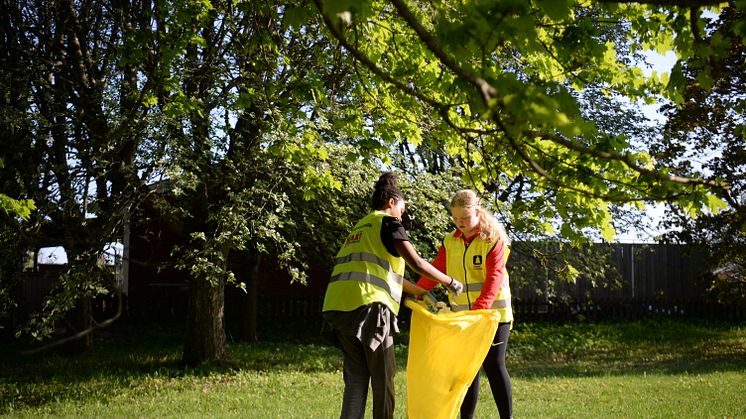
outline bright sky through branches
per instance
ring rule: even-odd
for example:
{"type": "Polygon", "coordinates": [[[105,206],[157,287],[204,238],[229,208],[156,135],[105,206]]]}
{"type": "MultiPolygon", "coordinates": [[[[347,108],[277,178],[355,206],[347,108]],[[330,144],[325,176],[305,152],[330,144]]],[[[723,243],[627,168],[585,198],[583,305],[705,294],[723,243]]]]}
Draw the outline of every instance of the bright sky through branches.
{"type": "MultiPolygon", "coordinates": [[[[616,241],[622,243],[650,243],[654,241],[654,237],[662,233],[656,227],[663,216],[665,209],[665,205],[661,204],[654,204],[647,207],[645,213],[646,223],[648,227],[645,231],[635,230],[618,235],[616,241]]],[[[671,51],[664,55],[659,54],[654,51],[647,51],[646,57],[651,66],[641,66],[645,76],[649,76],[654,72],[659,75],[665,73],[670,74],[670,71],[677,61],[677,57],[675,53],[671,51]]],[[[655,104],[649,105],[641,102],[637,104],[639,105],[646,116],[655,122],[661,123],[665,122],[664,116],[659,111],[661,104],[655,104]]]]}

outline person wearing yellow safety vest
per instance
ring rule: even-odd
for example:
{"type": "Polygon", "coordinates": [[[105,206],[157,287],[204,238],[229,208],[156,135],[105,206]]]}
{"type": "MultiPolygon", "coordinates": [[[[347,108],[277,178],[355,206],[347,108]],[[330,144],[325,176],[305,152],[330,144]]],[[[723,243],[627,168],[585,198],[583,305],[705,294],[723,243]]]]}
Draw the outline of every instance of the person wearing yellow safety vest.
{"type": "MultiPolygon", "coordinates": [[[[491,213],[484,209],[477,194],[471,190],[460,190],[452,198],[450,206],[453,221],[457,228],[446,235],[433,264],[436,268],[464,284],[464,292],[457,296],[450,296],[451,311],[487,309],[496,309],[500,314],[500,321],[491,347],[482,364],[482,368],[487,376],[501,418],[512,418],[512,393],[510,377],[505,364],[507,344],[513,320],[508,274],[506,268],[510,241],[503,227],[491,213]]],[[[460,408],[461,419],[474,417],[479,389],[480,373],[478,372],[467,392],[460,408]]],[[[424,274],[416,284],[429,291],[437,284],[424,274]]]]}
{"type": "Polygon", "coordinates": [[[463,288],[460,282],[444,274],[419,256],[411,243],[401,221],[405,208],[404,196],[398,188],[394,173],[386,172],[379,177],[372,196],[373,211],[359,221],[348,235],[336,257],[336,262],[324,297],[322,333],[331,339],[344,354],[343,377],[345,385],[340,418],[364,418],[369,383],[372,390],[374,419],[393,419],[395,400],[393,379],[395,372],[395,362],[392,336],[398,333],[397,317],[403,292],[421,297],[425,290],[404,279],[405,264],[420,275],[426,275],[443,284],[457,296],[463,288]]]}

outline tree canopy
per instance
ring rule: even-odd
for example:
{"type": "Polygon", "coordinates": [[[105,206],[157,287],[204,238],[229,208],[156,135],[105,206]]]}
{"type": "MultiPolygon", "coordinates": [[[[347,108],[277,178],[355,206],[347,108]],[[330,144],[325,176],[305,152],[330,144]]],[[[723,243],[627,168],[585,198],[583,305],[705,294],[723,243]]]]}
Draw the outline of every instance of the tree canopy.
{"type": "MultiPolygon", "coordinates": [[[[251,264],[271,254],[301,282],[309,259],[328,257],[295,232],[315,232],[318,242],[330,247],[361,205],[343,200],[365,197],[365,183],[382,169],[400,170],[414,200],[412,221],[424,243],[435,247],[438,227],[448,218],[440,204],[457,186],[478,189],[513,233],[529,239],[552,235],[574,243],[595,238],[614,240],[618,214],[654,202],[666,202],[688,217],[725,210],[742,215],[740,181],[715,159],[708,171],[683,164],[692,141],[686,134],[677,138],[681,147],[666,148],[667,135],[639,124],[641,115],[626,106],[666,99],[685,116],[684,101],[719,89],[724,74],[739,66],[723,65],[746,33],[742,20],[731,19],[728,33],[712,29],[743,12],[746,2],[684,1],[617,2],[485,0],[428,2],[404,0],[222,1],[40,2],[3,1],[1,67],[3,165],[0,176],[3,217],[7,208],[24,217],[8,217],[1,236],[21,250],[48,245],[65,245],[70,262],[44,312],[31,320],[29,331],[39,337],[48,336],[57,318],[110,287],[99,261],[104,244],[119,239],[130,216],[154,210],[169,214],[188,244],[173,250],[173,262],[190,278],[192,301],[184,359],[188,364],[224,357],[223,286],[236,280],[227,262],[234,250],[251,264]],[[669,75],[643,73],[644,51],[674,51],[680,59],[669,75]]],[[[738,157],[743,150],[743,123],[736,118],[725,152],[738,157]]],[[[688,133],[682,119],[675,128],[688,133]]]]}
{"type": "Polygon", "coordinates": [[[655,158],[683,173],[702,174],[723,179],[730,187],[736,204],[721,212],[708,212],[694,219],[677,206],[670,207],[670,215],[664,222],[672,230],[665,239],[678,242],[691,243],[710,249],[711,263],[716,267],[711,284],[711,296],[723,302],[742,303],[746,300],[746,209],[746,141],[746,50],[738,31],[744,19],[744,12],[726,8],[721,14],[718,23],[709,24],[699,43],[719,47],[719,54],[708,56],[706,62],[709,78],[702,82],[700,74],[705,63],[698,60],[681,63],[681,69],[684,81],[683,102],[677,105],[669,104],[665,109],[668,118],[661,141],[652,143],[655,158]]]}
{"type": "MultiPolygon", "coordinates": [[[[342,1],[313,0],[331,34],[361,69],[361,81],[372,115],[373,131],[394,134],[394,140],[437,147],[464,166],[477,189],[491,192],[504,203],[514,229],[542,233],[557,231],[567,238],[581,240],[584,229],[595,228],[606,241],[614,238],[610,205],[641,205],[645,202],[666,201],[695,213],[739,204],[725,179],[705,174],[683,172],[652,158],[646,138],[635,138],[623,133],[603,129],[583,111],[598,104],[581,102],[582,93],[592,88],[609,97],[624,97],[633,102],[665,97],[678,102],[683,96],[682,69],[678,65],[670,76],[655,74],[646,77],[639,65],[641,52],[674,50],[682,61],[695,57],[699,60],[719,54],[718,46],[700,42],[705,23],[721,9],[718,2],[654,2],[650,4],[618,2],[544,1],[535,2],[507,1],[431,2],[346,0],[342,1]]],[[[712,78],[706,65],[697,76],[704,81],[712,78]]]]}

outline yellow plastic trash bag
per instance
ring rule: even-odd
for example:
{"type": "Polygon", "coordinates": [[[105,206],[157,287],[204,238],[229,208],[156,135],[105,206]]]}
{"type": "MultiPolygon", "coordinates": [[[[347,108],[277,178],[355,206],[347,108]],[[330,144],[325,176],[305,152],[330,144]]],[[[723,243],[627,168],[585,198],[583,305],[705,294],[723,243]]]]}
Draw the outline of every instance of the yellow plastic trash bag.
{"type": "Polygon", "coordinates": [[[496,310],[477,310],[434,314],[429,311],[424,303],[407,299],[406,304],[412,311],[407,371],[407,410],[409,419],[447,419],[456,418],[467,390],[477,373],[489,349],[497,329],[500,315],[496,310]]]}

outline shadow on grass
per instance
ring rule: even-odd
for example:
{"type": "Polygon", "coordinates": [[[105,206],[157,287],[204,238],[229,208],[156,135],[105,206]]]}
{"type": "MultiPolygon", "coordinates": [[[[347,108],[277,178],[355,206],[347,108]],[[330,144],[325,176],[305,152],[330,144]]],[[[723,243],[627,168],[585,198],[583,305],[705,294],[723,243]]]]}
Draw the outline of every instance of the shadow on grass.
{"type": "Polygon", "coordinates": [[[318,343],[271,342],[243,343],[229,342],[227,348],[229,359],[224,362],[204,364],[194,368],[184,367],[181,361],[184,338],[183,325],[177,324],[139,326],[129,323],[120,323],[95,332],[93,351],[74,355],[65,346],[29,355],[21,354],[30,347],[17,344],[0,345],[0,416],[12,411],[29,407],[38,407],[62,400],[81,400],[101,398],[118,394],[122,390],[144,387],[153,382],[170,383],[181,381],[188,385],[205,377],[238,374],[244,371],[295,371],[311,373],[322,371],[338,371],[341,367],[341,356],[336,348],[318,343]]]}
{"type": "Polygon", "coordinates": [[[133,324],[120,323],[94,333],[93,351],[76,355],[64,346],[25,356],[22,351],[32,349],[26,345],[0,345],[0,416],[13,409],[41,406],[59,400],[104,396],[116,393],[118,389],[132,386],[133,382],[148,376],[179,377],[187,373],[180,366],[181,336],[177,327],[139,327],[133,324]]]}
{"type": "MultiPolygon", "coordinates": [[[[248,344],[233,342],[228,343],[229,363],[203,365],[197,368],[183,368],[180,363],[183,340],[183,328],[178,325],[145,326],[123,323],[97,333],[94,352],[74,356],[58,349],[27,356],[20,355],[18,346],[0,346],[0,415],[26,407],[42,406],[58,400],[103,398],[116,394],[123,389],[144,388],[149,391],[148,383],[184,382],[188,385],[201,377],[238,374],[248,371],[276,372],[293,371],[310,374],[341,371],[342,353],[336,348],[323,342],[309,325],[268,324],[263,327],[275,334],[265,333],[263,337],[275,340],[248,344]]],[[[508,367],[513,377],[573,377],[638,374],[694,374],[719,371],[746,371],[746,325],[658,319],[629,322],[553,324],[549,323],[517,323],[511,335],[508,351],[508,367]]],[[[396,358],[399,372],[406,371],[407,339],[406,331],[396,339],[396,358]]]]}

